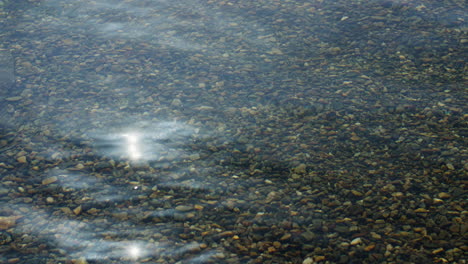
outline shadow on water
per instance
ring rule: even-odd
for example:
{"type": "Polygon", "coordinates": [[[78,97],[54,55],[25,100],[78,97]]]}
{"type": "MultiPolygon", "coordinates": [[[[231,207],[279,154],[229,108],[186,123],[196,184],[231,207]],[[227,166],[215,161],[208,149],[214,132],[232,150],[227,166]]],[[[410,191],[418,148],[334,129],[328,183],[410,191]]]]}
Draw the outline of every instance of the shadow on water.
{"type": "MultiPolygon", "coordinates": [[[[412,254],[415,249],[429,248],[430,253],[440,246],[426,243],[426,237],[415,236],[408,240],[403,234],[423,220],[414,209],[439,207],[440,193],[462,194],[457,178],[465,171],[463,145],[466,121],[463,79],[464,64],[460,60],[460,29],[466,26],[466,16],[456,9],[415,1],[370,1],[364,7],[347,1],[235,2],[202,1],[0,1],[6,19],[1,20],[0,73],[0,262],[25,263],[307,263],[329,260],[335,263],[377,263],[394,253],[392,261],[431,262],[431,253],[412,254]]],[[[442,226],[426,225],[432,237],[449,251],[461,248],[462,234],[451,227],[448,219],[437,218],[442,226]],[[438,231],[450,228],[453,237],[438,231]]],[[[454,200],[452,211],[457,211],[459,200],[454,200]]]]}

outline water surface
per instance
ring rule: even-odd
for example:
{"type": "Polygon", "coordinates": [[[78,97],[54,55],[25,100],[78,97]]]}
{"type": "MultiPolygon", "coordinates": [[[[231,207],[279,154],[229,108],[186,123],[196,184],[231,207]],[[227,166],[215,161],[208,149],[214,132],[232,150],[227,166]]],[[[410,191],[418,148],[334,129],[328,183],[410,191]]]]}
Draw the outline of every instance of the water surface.
{"type": "Polygon", "coordinates": [[[270,1],[54,1],[5,1],[0,1],[0,205],[0,261],[10,263],[326,263],[416,263],[442,262],[461,263],[466,246],[466,106],[466,10],[461,1],[270,1]]]}

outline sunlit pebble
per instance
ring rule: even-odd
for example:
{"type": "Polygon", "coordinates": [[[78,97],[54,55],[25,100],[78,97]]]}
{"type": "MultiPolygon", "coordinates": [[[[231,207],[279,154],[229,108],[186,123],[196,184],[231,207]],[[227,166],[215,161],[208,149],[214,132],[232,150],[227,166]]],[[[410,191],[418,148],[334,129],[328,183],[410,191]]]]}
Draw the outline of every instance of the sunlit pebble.
{"type": "Polygon", "coordinates": [[[350,242],[350,245],[356,245],[361,243],[362,241],[363,240],[359,237],[354,239],[350,242]]]}
{"type": "Polygon", "coordinates": [[[17,161],[20,163],[27,163],[27,158],[25,156],[21,156],[17,158],[17,161]]]}

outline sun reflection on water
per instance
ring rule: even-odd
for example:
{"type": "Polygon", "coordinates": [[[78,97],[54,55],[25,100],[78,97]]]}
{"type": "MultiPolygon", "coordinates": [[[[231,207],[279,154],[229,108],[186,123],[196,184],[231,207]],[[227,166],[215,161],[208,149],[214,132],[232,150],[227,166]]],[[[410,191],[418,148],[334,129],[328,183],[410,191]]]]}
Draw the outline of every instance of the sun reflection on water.
{"type": "Polygon", "coordinates": [[[139,245],[135,244],[130,244],[126,249],[127,254],[129,258],[133,260],[137,260],[138,258],[142,257],[143,253],[141,248],[139,245]]]}
{"type": "Polygon", "coordinates": [[[199,137],[198,130],[186,124],[177,122],[158,122],[151,124],[144,123],[132,124],[126,124],[124,128],[109,126],[104,129],[100,129],[89,133],[88,135],[93,141],[96,149],[98,153],[111,158],[131,161],[136,164],[148,161],[160,161],[162,160],[171,161],[183,159],[187,154],[184,149],[185,142],[189,141],[191,137],[199,137]]]}
{"type": "Polygon", "coordinates": [[[121,135],[125,138],[125,142],[126,150],[128,156],[131,160],[136,161],[142,158],[141,141],[141,137],[138,133],[134,132],[130,133],[126,133],[121,135]]]}

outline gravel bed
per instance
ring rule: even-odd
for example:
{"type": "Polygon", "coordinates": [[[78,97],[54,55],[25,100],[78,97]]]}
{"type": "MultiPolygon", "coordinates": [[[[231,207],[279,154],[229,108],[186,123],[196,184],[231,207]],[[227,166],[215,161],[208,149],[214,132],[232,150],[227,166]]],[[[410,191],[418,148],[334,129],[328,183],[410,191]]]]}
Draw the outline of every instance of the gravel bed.
{"type": "Polygon", "coordinates": [[[466,65],[467,19],[463,1],[257,1],[12,1],[0,1],[0,262],[49,264],[130,263],[466,263],[468,224],[466,183],[468,178],[466,65]]]}

